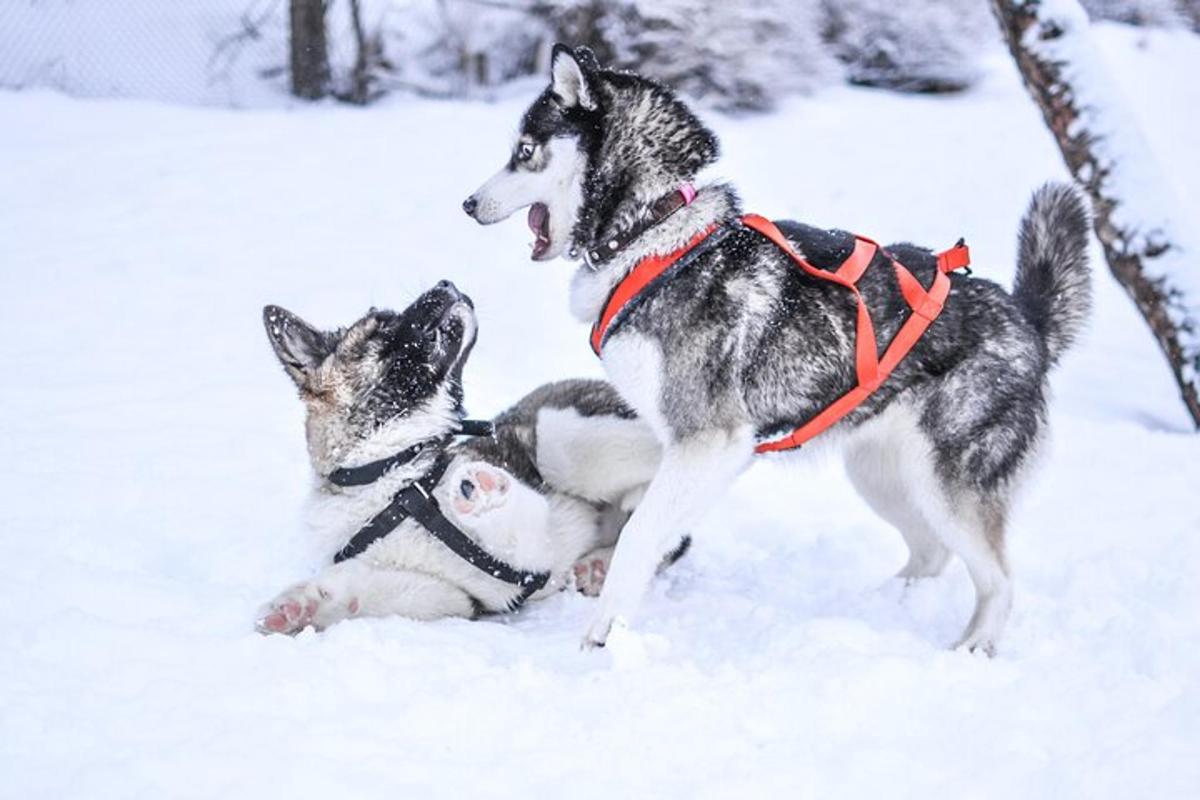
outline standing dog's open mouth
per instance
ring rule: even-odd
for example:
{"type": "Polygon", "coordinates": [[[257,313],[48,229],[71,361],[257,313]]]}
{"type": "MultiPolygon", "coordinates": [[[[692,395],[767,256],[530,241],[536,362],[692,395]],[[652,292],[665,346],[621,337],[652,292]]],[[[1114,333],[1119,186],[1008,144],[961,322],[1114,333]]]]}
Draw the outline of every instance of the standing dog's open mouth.
{"type": "Polygon", "coordinates": [[[544,257],[551,247],[550,222],[550,215],[548,207],[544,203],[536,202],[529,207],[528,216],[528,225],[535,235],[535,241],[531,244],[532,249],[531,258],[536,261],[544,257]]]}
{"type": "Polygon", "coordinates": [[[532,261],[549,261],[563,254],[571,244],[573,228],[583,203],[583,179],[587,159],[577,136],[568,135],[565,128],[560,134],[540,139],[525,133],[518,140],[508,162],[462,203],[463,210],[480,224],[494,224],[522,210],[527,210],[527,224],[534,236],[530,246],[532,261]]]}

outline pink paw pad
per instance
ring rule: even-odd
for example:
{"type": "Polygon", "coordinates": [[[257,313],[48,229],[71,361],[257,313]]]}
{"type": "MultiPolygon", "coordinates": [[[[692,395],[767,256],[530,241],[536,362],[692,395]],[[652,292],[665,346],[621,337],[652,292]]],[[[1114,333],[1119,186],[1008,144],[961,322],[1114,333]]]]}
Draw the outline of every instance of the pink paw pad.
{"type": "Polygon", "coordinates": [[[508,478],[501,473],[484,467],[474,465],[462,469],[451,482],[452,502],[455,511],[462,516],[468,516],[480,514],[501,504],[509,488],[508,478]]]}
{"type": "Polygon", "coordinates": [[[586,562],[578,562],[573,567],[576,585],[579,592],[587,596],[599,596],[607,574],[608,561],[597,558],[586,562]]]}

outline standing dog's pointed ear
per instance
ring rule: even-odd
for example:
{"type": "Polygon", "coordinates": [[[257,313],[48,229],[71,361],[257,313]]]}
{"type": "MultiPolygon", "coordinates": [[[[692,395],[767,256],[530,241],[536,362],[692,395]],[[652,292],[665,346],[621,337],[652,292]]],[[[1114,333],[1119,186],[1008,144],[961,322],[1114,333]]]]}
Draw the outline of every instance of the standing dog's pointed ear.
{"type": "Polygon", "coordinates": [[[598,64],[593,53],[587,47],[580,47],[573,51],[566,45],[559,43],[553,47],[551,58],[551,88],[566,108],[577,106],[585,110],[594,110],[597,106],[592,80],[592,76],[598,68],[598,64]]]}
{"type": "Polygon", "coordinates": [[[268,305],[263,308],[263,320],[269,340],[277,356],[288,374],[298,387],[303,387],[314,371],[336,347],[336,336],[316,329],[294,314],[278,306],[268,305]]]}

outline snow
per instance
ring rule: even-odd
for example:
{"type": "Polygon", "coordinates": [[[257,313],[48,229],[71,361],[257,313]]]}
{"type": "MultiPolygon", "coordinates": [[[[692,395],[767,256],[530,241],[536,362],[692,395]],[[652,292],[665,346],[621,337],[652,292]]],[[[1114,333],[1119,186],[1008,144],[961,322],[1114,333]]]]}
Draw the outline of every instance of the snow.
{"type": "MultiPolygon", "coordinates": [[[[857,500],[834,458],[757,463],[697,531],[694,552],[655,585],[638,622],[598,654],[576,649],[594,600],[561,594],[511,618],[480,621],[357,620],[291,639],[253,633],[256,606],[311,569],[298,517],[308,482],[299,404],[269,350],[258,312],[269,301],[334,326],[374,305],[399,306],[439,278],[451,277],[477,301],[482,335],[466,375],[471,413],[490,414],[546,379],[599,373],[583,329],[566,311],[567,264],[529,264],[524,224],[479,228],[460,213],[458,202],[502,161],[523,102],[480,105],[391,100],[381,107],[235,111],[0,92],[0,359],[1,525],[9,577],[0,586],[0,772],[6,797],[533,797],[761,797],[1192,797],[1200,777],[1200,583],[1200,451],[1162,358],[1129,301],[1097,261],[1097,312],[1089,334],[1053,377],[1053,442],[1012,521],[1011,554],[1018,594],[1006,637],[993,661],[946,650],[970,615],[970,580],[957,562],[940,578],[905,591],[888,579],[904,562],[902,541],[857,500]]],[[[959,97],[907,97],[864,90],[834,89],[749,121],[712,117],[724,144],[718,175],[736,180],[750,209],[940,246],[966,235],[981,274],[1011,283],[1017,220],[1034,186],[1065,171],[1010,65],[996,59],[978,89],[959,97]]],[[[1110,28],[1100,40],[1120,77],[1155,88],[1130,98],[1153,145],[1186,154],[1195,87],[1156,69],[1156,51],[1200,67],[1198,48],[1110,28]]],[[[1172,160],[1167,177],[1190,203],[1200,182],[1195,156],[1172,160]]]]}

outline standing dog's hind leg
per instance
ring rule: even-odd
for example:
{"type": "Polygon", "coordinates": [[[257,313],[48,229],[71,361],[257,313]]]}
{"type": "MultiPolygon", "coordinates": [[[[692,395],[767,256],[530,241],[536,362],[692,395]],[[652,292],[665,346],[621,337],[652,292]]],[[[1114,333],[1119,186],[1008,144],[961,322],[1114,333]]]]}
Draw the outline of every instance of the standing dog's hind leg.
{"type": "Polygon", "coordinates": [[[956,551],[965,562],[976,588],[976,606],[970,621],[956,648],[974,652],[978,650],[992,657],[1008,618],[1012,602],[1012,583],[1004,555],[1004,518],[1002,513],[977,505],[959,516],[965,518],[962,529],[966,539],[956,551]]]}
{"type": "Polygon", "coordinates": [[[956,648],[983,652],[992,656],[1007,621],[1012,601],[1012,583],[1004,555],[1004,514],[983,501],[973,489],[959,488],[951,494],[945,486],[934,484],[937,489],[926,494],[914,495],[941,540],[964,561],[975,587],[976,605],[970,621],[956,648]]]}
{"type": "Polygon", "coordinates": [[[847,475],[866,500],[878,513],[902,532],[911,550],[909,561],[898,576],[907,579],[935,574],[943,568],[950,552],[963,559],[975,587],[976,603],[972,618],[956,647],[993,654],[1011,608],[1012,586],[1004,556],[1004,511],[1008,500],[1003,491],[986,492],[936,468],[933,456],[936,448],[909,410],[897,405],[872,429],[866,429],[846,452],[847,475]]]}
{"type": "Polygon", "coordinates": [[[848,477],[858,492],[877,514],[901,533],[909,549],[909,559],[896,577],[909,581],[938,575],[945,567],[951,555],[919,508],[918,502],[911,495],[916,492],[929,491],[928,487],[911,485],[901,460],[901,444],[889,439],[882,441],[869,440],[852,444],[846,451],[845,464],[848,477]]]}
{"type": "Polygon", "coordinates": [[[599,606],[585,635],[584,647],[603,646],[615,619],[626,618],[634,611],[667,550],[678,543],[682,535],[693,528],[710,506],[749,462],[753,454],[754,437],[749,427],[732,431],[710,431],[665,447],[662,461],[644,496],[621,533],[600,597],[599,606]]]}

